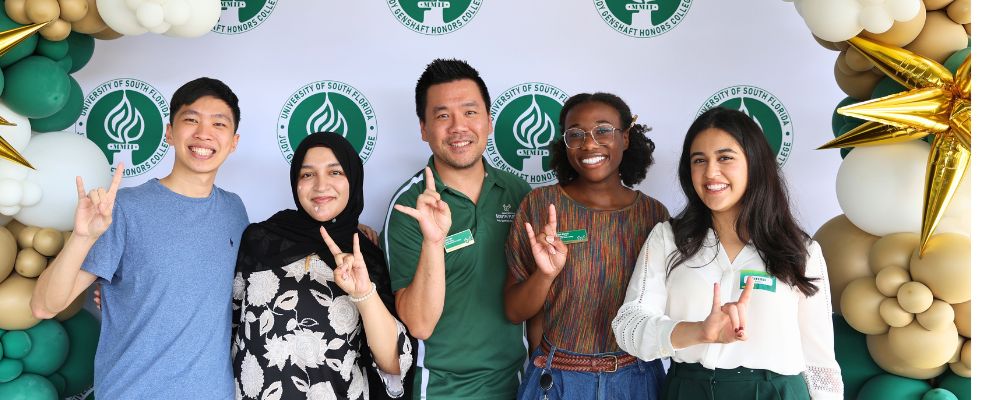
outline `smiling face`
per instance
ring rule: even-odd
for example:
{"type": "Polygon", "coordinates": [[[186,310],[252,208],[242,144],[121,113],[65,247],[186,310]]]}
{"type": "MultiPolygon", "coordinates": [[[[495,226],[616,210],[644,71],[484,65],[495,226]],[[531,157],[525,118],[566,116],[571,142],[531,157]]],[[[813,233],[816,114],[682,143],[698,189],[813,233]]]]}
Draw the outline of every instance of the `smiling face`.
{"type": "Polygon", "coordinates": [[[579,181],[596,183],[611,180],[620,180],[619,171],[624,151],[629,147],[629,139],[623,131],[613,131],[610,140],[603,145],[595,142],[591,132],[597,125],[610,125],[615,128],[624,130],[626,128],[620,119],[620,115],[614,107],[601,102],[587,102],[577,105],[566,113],[565,124],[566,129],[578,128],[587,132],[581,147],[574,149],[567,149],[566,154],[570,165],[579,175],[579,181]]]}
{"type": "Polygon", "coordinates": [[[175,147],[175,171],[179,170],[196,174],[214,174],[230,154],[236,149],[240,136],[235,133],[233,112],[225,102],[214,97],[203,96],[191,104],[180,107],[171,124],[167,125],[166,136],[167,143],[175,147]]]}
{"type": "Polygon", "coordinates": [[[310,217],[317,221],[323,222],[331,220],[339,215],[346,207],[349,197],[350,185],[343,168],[331,149],[323,146],[311,147],[306,153],[298,177],[296,188],[296,195],[302,207],[310,217]]]}
{"type": "Polygon", "coordinates": [[[719,215],[739,211],[740,201],[746,191],[748,178],[748,165],[746,155],[742,147],[733,136],[723,130],[715,128],[709,128],[697,134],[692,142],[690,150],[691,178],[693,186],[700,199],[715,215],[719,215]]]}
{"type": "Polygon", "coordinates": [[[480,160],[487,144],[487,139],[492,130],[492,121],[477,84],[468,78],[456,81],[432,85],[427,92],[427,103],[424,120],[421,124],[422,139],[428,143],[433,153],[438,168],[442,168],[441,164],[454,169],[464,169],[476,165],[480,160]]]}

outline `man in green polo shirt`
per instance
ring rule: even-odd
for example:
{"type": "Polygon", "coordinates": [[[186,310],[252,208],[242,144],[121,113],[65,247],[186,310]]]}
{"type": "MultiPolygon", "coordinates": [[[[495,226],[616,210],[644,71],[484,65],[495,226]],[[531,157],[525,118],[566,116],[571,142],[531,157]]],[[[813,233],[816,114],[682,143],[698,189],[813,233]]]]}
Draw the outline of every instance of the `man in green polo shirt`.
{"type": "Polygon", "coordinates": [[[414,398],[508,400],[515,397],[527,351],[521,325],[513,325],[505,318],[502,289],[507,269],[504,245],[517,207],[531,188],[516,176],[490,167],[482,156],[492,127],[488,89],[476,70],[463,61],[438,59],[428,65],[416,85],[416,108],[423,140],[428,143],[433,153],[424,169],[405,182],[394,195],[382,234],[383,247],[388,263],[399,316],[419,342],[417,365],[413,387],[414,398]]]}

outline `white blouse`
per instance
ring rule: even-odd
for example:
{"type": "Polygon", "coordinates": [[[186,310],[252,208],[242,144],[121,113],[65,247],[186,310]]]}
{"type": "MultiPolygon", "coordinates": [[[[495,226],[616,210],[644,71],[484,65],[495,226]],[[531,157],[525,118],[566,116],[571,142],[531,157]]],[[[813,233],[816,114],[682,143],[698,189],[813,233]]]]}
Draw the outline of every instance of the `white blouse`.
{"type": "Polygon", "coordinates": [[[653,229],[641,251],[626,294],[625,300],[612,324],[619,347],[646,361],[671,356],[675,362],[700,363],[707,369],[744,367],[755,369],[766,369],[783,375],[796,375],[803,372],[812,399],[843,399],[843,386],[839,365],[835,358],[831,300],[825,262],[819,244],[814,242],[808,246],[809,255],[805,273],[807,277],[820,278],[812,282],[820,289],[815,295],[807,297],[797,289],[765,274],[754,288],[747,314],[746,330],[749,339],[725,344],[701,344],[679,349],[673,347],[670,338],[673,329],[680,321],[701,322],[708,316],[712,303],[714,282],[720,282],[721,303],[736,301],[741,293],[741,273],[766,271],[763,261],[753,246],[748,244],[741,250],[732,263],[711,228],[706,238],[702,250],[667,274],[670,256],[676,249],[673,232],[669,222],[662,222],[653,229]]]}

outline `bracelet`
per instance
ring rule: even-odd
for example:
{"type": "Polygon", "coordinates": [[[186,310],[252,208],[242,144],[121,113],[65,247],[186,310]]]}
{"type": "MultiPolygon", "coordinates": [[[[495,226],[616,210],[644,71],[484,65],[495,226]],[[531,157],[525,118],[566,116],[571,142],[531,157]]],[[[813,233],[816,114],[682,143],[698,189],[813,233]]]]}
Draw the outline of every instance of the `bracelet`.
{"type": "Polygon", "coordinates": [[[363,296],[358,298],[349,295],[349,300],[354,303],[359,303],[365,301],[376,293],[376,287],[374,283],[375,282],[371,282],[371,288],[369,292],[363,296]]]}

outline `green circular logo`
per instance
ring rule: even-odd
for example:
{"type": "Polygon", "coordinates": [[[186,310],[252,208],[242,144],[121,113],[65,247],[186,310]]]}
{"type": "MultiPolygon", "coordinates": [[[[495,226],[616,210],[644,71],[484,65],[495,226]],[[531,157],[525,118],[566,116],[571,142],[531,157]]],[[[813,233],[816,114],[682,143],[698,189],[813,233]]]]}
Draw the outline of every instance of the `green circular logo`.
{"type": "Polygon", "coordinates": [[[514,86],[497,96],[491,105],[490,111],[494,119],[494,132],[488,140],[486,149],[487,159],[493,167],[515,174],[533,186],[539,186],[557,181],[556,172],[549,168],[550,153],[548,149],[549,144],[561,136],[558,125],[559,114],[568,95],[559,88],[545,83],[530,82],[514,86]]]}
{"type": "Polygon", "coordinates": [[[709,109],[719,106],[740,111],[749,116],[760,126],[776,156],[777,161],[780,167],[786,162],[790,155],[794,138],[792,121],[786,108],[776,96],[765,90],[757,87],[745,85],[737,85],[720,90],[711,96],[699,109],[698,116],[709,109]]]}
{"type": "Polygon", "coordinates": [[[594,0],[595,6],[601,18],[613,29],[625,35],[640,38],[648,38],[661,35],[669,31],[681,23],[689,11],[693,0],[594,0]]]}
{"type": "Polygon", "coordinates": [[[77,134],[84,135],[102,150],[113,168],[120,163],[124,164],[124,177],[137,176],[149,171],[164,158],[169,148],[165,135],[165,128],[169,122],[170,112],[168,100],[153,86],[140,80],[128,78],[120,78],[101,83],[85,97],[81,116],[74,126],[77,134]]]}
{"type": "Polygon", "coordinates": [[[451,33],[467,25],[475,16],[482,6],[483,0],[387,0],[391,12],[396,19],[406,27],[415,32],[427,35],[441,35],[451,33]]]}
{"type": "Polygon", "coordinates": [[[313,82],[301,87],[290,96],[281,109],[277,126],[277,136],[279,148],[287,162],[290,162],[296,148],[307,135],[317,132],[334,132],[344,136],[358,153],[364,163],[373,153],[377,138],[377,119],[371,102],[357,89],[345,83],[337,81],[326,80],[313,82]]]}
{"type": "Polygon", "coordinates": [[[221,15],[219,21],[213,28],[213,32],[217,33],[230,35],[243,33],[259,27],[273,12],[277,4],[278,0],[221,0],[221,15]]]}

